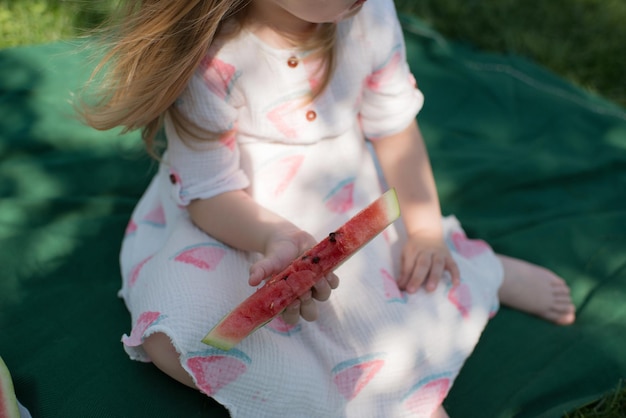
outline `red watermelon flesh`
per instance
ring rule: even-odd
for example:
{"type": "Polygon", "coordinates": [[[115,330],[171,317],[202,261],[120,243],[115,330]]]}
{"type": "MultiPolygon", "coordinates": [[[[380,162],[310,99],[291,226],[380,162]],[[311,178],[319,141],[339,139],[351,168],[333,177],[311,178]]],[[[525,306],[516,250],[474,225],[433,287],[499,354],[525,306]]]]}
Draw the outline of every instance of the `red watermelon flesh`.
{"type": "Polygon", "coordinates": [[[9,371],[1,357],[0,358],[0,418],[20,418],[20,414],[17,401],[15,394],[11,377],[9,371]]]}
{"type": "Polygon", "coordinates": [[[342,226],[294,261],[283,271],[273,276],[260,288],[223,318],[201,341],[207,344],[225,350],[229,350],[253,332],[274,318],[299,297],[311,289],[316,282],[336,268],[399,217],[399,206],[395,190],[391,189],[349,220],[342,226]]]}

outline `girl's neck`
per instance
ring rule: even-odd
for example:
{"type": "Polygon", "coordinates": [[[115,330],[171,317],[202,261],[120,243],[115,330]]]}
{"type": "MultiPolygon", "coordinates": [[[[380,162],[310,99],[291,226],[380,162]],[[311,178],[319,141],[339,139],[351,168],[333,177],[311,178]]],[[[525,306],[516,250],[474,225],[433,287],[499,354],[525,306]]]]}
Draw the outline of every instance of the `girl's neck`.
{"type": "Polygon", "coordinates": [[[274,47],[281,48],[292,48],[297,46],[297,41],[306,39],[312,34],[317,27],[317,24],[305,21],[289,13],[271,1],[263,0],[259,1],[251,0],[246,16],[247,26],[251,32],[268,44],[274,47]]]}

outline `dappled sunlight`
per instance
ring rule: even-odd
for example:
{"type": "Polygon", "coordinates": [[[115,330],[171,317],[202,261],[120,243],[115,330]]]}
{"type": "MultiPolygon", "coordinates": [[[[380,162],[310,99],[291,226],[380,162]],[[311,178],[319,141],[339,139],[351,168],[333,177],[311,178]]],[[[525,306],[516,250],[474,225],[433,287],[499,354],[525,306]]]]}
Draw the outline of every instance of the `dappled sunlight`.
{"type": "MultiPolygon", "coordinates": [[[[74,115],[69,99],[71,90],[82,82],[75,74],[67,71],[67,66],[78,68],[81,64],[81,57],[60,44],[49,48],[51,56],[42,56],[36,48],[26,48],[18,54],[15,50],[2,51],[0,57],[0,171],[0,256],[3,273],[0,283],[0,323],[10,322],[12,309],[33,296],[33,289],[43,286],[58,270],[67,268],[67,262],[84,249],[86,239],[96,239],[101,232],[98,224],[120,210],[125,195],[128,199],[126,213],[133,207],[139,189],[148,181],[150,171],[147,158],[138,158],[142,145],[135,135],[118,136],[113,133],[97,132],[80,124],[74,115]],[[62,82],[52,83],[45,82],[50,76],[62,82]]],[[[119,229],[107,231],[120,239],[128,214],[119,219],[119,229]]],[[[110,261],[114,267],[117,261],[115,256],[110,261]]]]}
{"type": "MultiPolygon", "coordinates": [[[[483,311],[465,319],[460,319],[459,312],[452,309],[448,310],[417,310],[405,321],[420,323],[411,334],[407,334],[406,327],[390,328],[381,333],[372,345],[381,351],[394,354],[386,359],[389,367],[397,367],[400,371],[408,364],[417,364],[424,363],[435,369],[446,370],[450,365],[450,360],[459,354],[471,352],[485,324],[485,320],[489,313],[486,309],[474,308],[478,311],[483,311]],[[424,340],[435,340],[434,344],[438,349],[424,352],[424,340]]],[[[390,382],[381,382],[379,388],[383,392],[390,382]]],[[[426,377],[410,374],[407,378],[417,380],[426,377]]]]}
{"type": "MultiPolygon", "coordinates": [[[[626,129],[620,108],[597,100],[524,61],[481,53],[417,35],[408,35],[411,63],[421,89],[426,93],[426,105],[419,118],[433,161],[444,213],[456,213],[471,237],[486,239],[496,251],[545,265],[569,282],[578,312],[577,323],[563,328],[505,307],[489,323],[446,400],[451,416],[465,416],[470,408],[487,416],[503,416],[510,412],[534,416],[548,409],[572,404],[611,388],[626,369],[624,345],[626,258],[625,208],[626,129]]],[[[72,118],[69,92],[82,81],[75,70],[81,63],[81,54],[67,53],[73,47],[59,43],[52,46],[0,52],[0,349],[16,365],[17,389],[33,406],[44,400],[64,401],[68,387],[77,403],[124,409],[148,392],[127,382],[150,380],[152,395],[146,407],[224,412],[205,396],[179,387],[152,368],[127,364],[118,339],[129,327],[130,317],[115,295],[120,286],[118,250],[130,213],[154,172],[155,163],[145,157],[137,134],[118,136],[116,132],[95,132],[72,118]],[[121,399],[117,387],[127,391],[121,399]]],[[[424,377],[406,371],[405,364],[426,364],[441,370],[455,353],[471,351],[489,314],[485,311],[460,321],[459,310],[421,307],[405,320],[419,324],[408,334],[405,328],[388,328],[378,335],[369,335],[368,347],[398,373],[395,379],[372,380],[366,389],[382,397],[398,387],[419,385],[424,377]],[[439,349],[423,352],[424,341],[434,341],[439,349]]],[[[348,310],[364,311],[362,322],[377,312],[357,296],[359,282],[339,272],[339,291],[348,293],[346,305],[328,313],[328,320],[344,322],[348,310]]],[[[320,196],[305,196],[301,202],[303,224],[323,225],[315,234],[320,238],[338,226],[319,219],[321,211],[311,203],[320,196]]],[[[266,171],[264,187],[299,161],[289,159],[274,172],[266,171]]],[[[309,183],[297,184],[305,190],[315,190],[315,181],[327,181],[319,171],[309,183]]],[[[278,196],[292,184],[275,184],[278,196]]],[[[337,338],[337,344],[351,347],[348,338],[337,338]]]]}
{"type": "Polygon", "coordinates": [[[621,152],[626,152],[626,126],[615,126],[608,131],[605,137],[606,143],[619,149],[617,150],[621,152]]]}
{"type": "MultiPolygon", "coordinates": [[[[55,177],[44,171],[39,161],[25,157],[12,162],[5,162],[0,169],[0,178],[12,185],[13,193],[17,196],[34,200],[50,198],[57,196],[63,195],[65,187],[61,179],[55,177]]],[[[6,219],[10,222],[15,222],[24,225],[20,218],[27,219],[27,214],[22,212],[21,214],[14,214],[14,216],[6,219]]],[[[6,211],[11,209],[10,205],[3,205],[3,216],[7,215],[6,211]]]]}

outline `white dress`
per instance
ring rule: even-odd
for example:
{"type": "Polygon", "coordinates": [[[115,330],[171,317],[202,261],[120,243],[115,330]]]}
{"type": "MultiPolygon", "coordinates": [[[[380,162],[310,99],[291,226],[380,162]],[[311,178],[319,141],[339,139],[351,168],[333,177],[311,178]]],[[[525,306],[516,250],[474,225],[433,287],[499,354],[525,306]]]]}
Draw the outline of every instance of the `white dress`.
{"type": "Polygon", "coordinates": [[[145,337],[157,331],[167,334],[180,354],[181,363],[202,391],[227,407],[232,417],[389,417],[429,416],[443,400],[467,357],[471,354],[488,319],[498,309],[497,292],[502,279],[502,267],[486,243],[467,239],[455,218],[443,219],[447,240],[460,269],[462,284],[454,289],[445,279],[434,293],[407,295],[396,286],[403,233],[401,222],[396,222],[336,271],[341,283],[327,302],[318,303],[319,320],[288,326],[278,318],[253,334],[228,353],[205,345],[200,340],[220,318],[255,290],[247,284],[249,266],[258,255],[238,251],[208,236],[191,223],[185,208],[192,199],[211,197],[229,190],[246,189],[258,203],[282,215],[320,240],[381,194],[379,176],[365,137],[373,141],[406,128],[424,102],[406,65],[403,39],[392,0],[369,0],[356,17],[339,23],[337,63],[331,84],[315,102],[306,100],[318,81],[315,63],[304,53],[272,48],[245,30],[235,38],[209,51],[178,103],[179,109],[195,122],[224,133],[219,141],[187,146],[167,119],[168,148],[159,170],[131,217],[121,252],[123,286],[120,292],[132,316],[132,331],[121,339],[131,359],[150,361],[140,345],[145,337]]]}

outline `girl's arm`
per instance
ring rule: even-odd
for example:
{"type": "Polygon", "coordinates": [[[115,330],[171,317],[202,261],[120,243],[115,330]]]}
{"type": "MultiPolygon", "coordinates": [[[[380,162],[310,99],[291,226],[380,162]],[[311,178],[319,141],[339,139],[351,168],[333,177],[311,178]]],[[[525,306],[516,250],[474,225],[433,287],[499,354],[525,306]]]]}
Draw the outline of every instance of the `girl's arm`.
{"type": "Polygon", "coordinates": [[[408,239],[402,253],[401,272],[398,281],[399,287],[413,294],[422,284],[429,292],[435,289],[444,271],[449,271],[454,284],[459,282],[459,274],[457,266],[444,242],[439,201],[434,179],[426,148],[416,121],[413,121],[406,129],[399,133],[374,141],[373,145],[383,171],[387,183],[397,191],[403,220],[407,231],[408,239]]]}
{"type": "MultiPolygon", "coordinates": [[[[232,247],[246,251],[258,252],[264,255],[262,259],[252,265],[250,269],[249,283],[253,286],[260,284],[262,280],[284,269],[291,261],[316,243],[314,238],[285,219],[259,205],[244,190],[235,190],[207,199],[198,199],[191,202],[188,207],[188,211],[194,224],[214,238],[232,247]]],[[[312,298],[322,301],[328,298],[332,289],[337,288],[338,280],[334,274],[330,274],[325,280],[321,280],[316,284],[311,293],[303,296],[286,310],[282,317],[289,323],[296,323],[300,315],[307,320],[314,320],[317,316],[317,311],[312,298]]]]}

